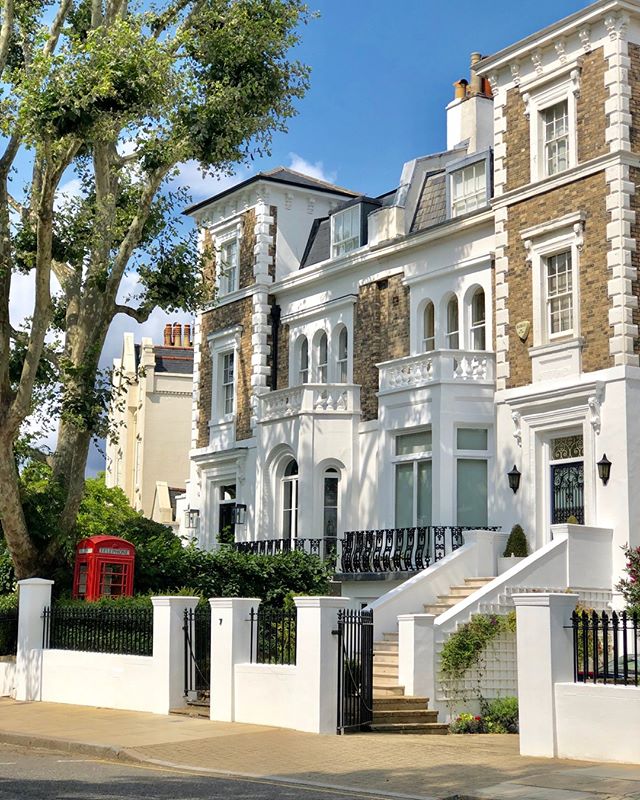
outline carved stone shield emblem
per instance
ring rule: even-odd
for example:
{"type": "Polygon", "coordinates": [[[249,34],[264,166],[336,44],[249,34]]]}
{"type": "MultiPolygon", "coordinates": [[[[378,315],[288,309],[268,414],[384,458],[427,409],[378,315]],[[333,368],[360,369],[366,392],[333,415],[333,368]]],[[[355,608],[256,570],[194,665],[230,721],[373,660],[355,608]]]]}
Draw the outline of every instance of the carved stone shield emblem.
{"type": "Polygon", "coordinates": [[[522,342],[525,342],[528,338],[531,327],[531,324],[529,320],[524,320],[517,323],[515,327],[518,336],[522,342]]]}

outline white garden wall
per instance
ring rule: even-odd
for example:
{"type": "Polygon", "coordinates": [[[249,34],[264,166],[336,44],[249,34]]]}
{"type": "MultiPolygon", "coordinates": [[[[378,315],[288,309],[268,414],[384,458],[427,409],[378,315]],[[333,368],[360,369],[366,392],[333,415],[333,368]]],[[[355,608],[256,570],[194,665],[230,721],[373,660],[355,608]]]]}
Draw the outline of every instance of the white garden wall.
{"type": "Polygon", "coordinates": [[[16,662],[14,657],[2,657],[0,660],[0,696],[14,696],[15,692],[16,670],[16,662]]]}

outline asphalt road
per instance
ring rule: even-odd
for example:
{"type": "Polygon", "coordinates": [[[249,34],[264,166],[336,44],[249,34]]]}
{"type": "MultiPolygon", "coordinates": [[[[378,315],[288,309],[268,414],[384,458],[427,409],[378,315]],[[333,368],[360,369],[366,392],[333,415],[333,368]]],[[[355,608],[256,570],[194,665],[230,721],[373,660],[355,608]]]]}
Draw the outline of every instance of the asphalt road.
{"type": "MultiPolygon", "coordinates": [[[[0,744],[0,798],[9,800],[123,800],[133,798],[148,800],[282,800],[343,800],[368,797],[373,800],[373,796],[349,792],[284,785],[261,780],[232,779],[206,777],[161,768],[145,767],[116,762],[101,761],[86,757],[0,744]]],[[[380,794],[375,800],[386,800],[387,796],[380,794]]]]}

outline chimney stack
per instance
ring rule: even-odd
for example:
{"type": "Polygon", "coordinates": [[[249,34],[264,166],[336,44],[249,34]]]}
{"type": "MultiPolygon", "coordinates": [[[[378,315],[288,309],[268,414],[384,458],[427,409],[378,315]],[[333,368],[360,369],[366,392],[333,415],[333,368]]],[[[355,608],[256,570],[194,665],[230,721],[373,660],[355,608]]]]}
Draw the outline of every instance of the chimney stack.
{"type": "Polygon", "coordinates": [[[170,323],[167,323],[164,328],[164,336],[163,340],[164,342],[164,346],[169,347],[172,345],[172,327],[170,323]]]}
{"type": "Polygon", "coordinates": [[[482,57],[478,51],[470,55],[470,81],[462,79],[453,84],[455,91],[454,99],[447,107],[447,149],[450,150],[466,143],[466,151],[468,155],[488,149],[493,145],[493,109],[492,94],[488,82],[476,73],[476,68],[482,57]]]}

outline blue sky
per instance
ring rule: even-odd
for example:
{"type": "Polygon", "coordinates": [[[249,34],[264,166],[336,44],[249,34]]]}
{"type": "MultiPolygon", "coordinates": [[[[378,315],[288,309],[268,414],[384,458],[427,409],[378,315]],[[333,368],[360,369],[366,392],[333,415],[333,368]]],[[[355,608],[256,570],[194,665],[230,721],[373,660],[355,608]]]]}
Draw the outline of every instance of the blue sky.
{"type": "MultiPolygon", "coordinates": [[[[186,165],[179,182],[190,187],[194,202],[202,199],[257,171],[283,164],[374,196],[395,187],[405,160],[444,149],[446,137],[444,108],[453,96],[453,82],[468,75],[470,53],[478,50],[486,56],[582,8],[585,4],[575,0],[543,0],[519,5],[511,0],[491,0],[490,4],[460,0],[454,4],[422,0],[313,0],[308,5],[320,15],[304,28],[296,56],[312,68],[310,92],[298,105],[299,115],[290,122],[288,133],[275,136],[271,158],[253,161],[249,170],[240,167],[235,178],[202,181],[195,164],[186,165]]],[[[158,310],[143,327],[122,315],[114,321],[103,353],[102,366],[108,366],[121,351],[123,331],[132,330],[138,341],[143,334],[159,342],[167,316],[158,310]]],[[[26,314],[31,292],[17,284],[12,295],[12,318],[26,314]]],[[[101,451],[92,448],[88,466],[89,475],[105,467],[101,451]]],[[[129,289],[135,285],[135,276],[128,276],[129,289]]]]}

